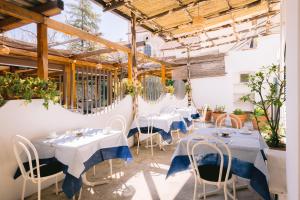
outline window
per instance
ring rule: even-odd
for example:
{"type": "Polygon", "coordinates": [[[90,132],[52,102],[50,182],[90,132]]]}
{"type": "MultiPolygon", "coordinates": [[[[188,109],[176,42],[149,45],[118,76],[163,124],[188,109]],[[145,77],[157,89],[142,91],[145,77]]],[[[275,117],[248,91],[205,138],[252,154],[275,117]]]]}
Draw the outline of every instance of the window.
{"type": "Polygon", "coordinates": [[[151,46],[148,44],[146,44],[144,48],[144,54],[149,55],[147,56],[151,56],[151,46]]]}
{"type": "Polygon", "coordinates": [[[249,74],[240,74],[240,83],[247,83],[249,80],[249,74]]]}

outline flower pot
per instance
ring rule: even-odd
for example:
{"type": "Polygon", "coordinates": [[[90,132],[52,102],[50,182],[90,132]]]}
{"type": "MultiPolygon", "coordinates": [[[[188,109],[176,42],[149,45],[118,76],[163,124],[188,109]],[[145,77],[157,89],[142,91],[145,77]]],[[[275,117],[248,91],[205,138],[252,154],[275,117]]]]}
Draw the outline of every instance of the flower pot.
{"type": "MultiPolygon", "coordinates": [[[[234,114],[230,114],[230,117],[239,119],[241,123],[241,127],[240,128],[244,126],[244,124],[246,121],[248,117],[248,116],[245,112],[245,114],[238,115],[234,114]]],[[[237,128],[237,125],[235,121],[231,119],[232,126],[233,128],[237,128]]]]}
{"type": "Polygon", "coordinates": [[[258,125],[259,127],[259,128],[263,128],[267,123],[267,118],[264,116],[258,116],[256,121],[255,117],[252,118],[253,129],[254,128],[256,130],[258,130],[258,125]],[[258,122],[258,123],[256,122],[259,121],[258,122]]]}
{"type": "MultiPolygon", "coordinates": [[[[212,116],[212,111],[211,110],[207,110],[206,115],[205,122],[211,122],[212,116]]],[[[202,109],[198,109],[198,111],[201,115],[202,113],[202,109]]]]}
{"type": "MultiPolygon", "coordinates": [[[[213,123],[215,123],[217,118],[221,115],[226,114],[226,112],[212,112],[212,117],[213,123]]],[[[224,123],[225,123],[225,122],[224,121],[224,123]]]]}
{"type": "Polygon", "coordinates": [[[207,122],[211,122],[212,115],[212,111],[211,110],[207,110],[205,121],[207,122]]]}

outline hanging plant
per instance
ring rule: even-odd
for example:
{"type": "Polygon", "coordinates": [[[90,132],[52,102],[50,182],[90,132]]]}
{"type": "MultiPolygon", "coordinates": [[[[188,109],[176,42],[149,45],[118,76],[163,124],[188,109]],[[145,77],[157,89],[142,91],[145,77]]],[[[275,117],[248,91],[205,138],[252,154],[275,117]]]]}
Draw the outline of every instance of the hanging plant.
{"type": "Polygon", "coordinates": [[[191,85],[187,82],[185,85],[185,89],[187,95],[188,94],[192,91],[192,89],[191,85]]]}
{"type": "Polygon", "coordinates": [[[166,93],[169,93],[173,95],[175,91],[175,90],[174,86],[170,85],[168,86],[166,86],[165,89],[166,93]]]}
{"type": "Polygon", "coordinates": [[[3,76],[0,76],[0,107],[4,105],[8,100],[23,99],[29,104],[32,100],[32,99],[36,99],[40,98],[44,100],[43,106],[48,109],[49,103],[51,101],[56,104],[59,100],[59,94],[56,84],[50,81],[40,80],[42,79],[29,77],[23,79],[18,76],[18,74],[11,73],[7,73],[3,76]]]}
{"type": "Polygon", "coordinates": [[[143,91],[143,89],[142,85],[140,81],[139,82],[138,80],[136,85],[132,84],[134,83],[127,80],[129,79],[126,78],[122,80],[122,82],[124,90],[125,95],[129,95],[128,94],[132,96],[132,97],[136,95],[137,92],[137,95],[141,95],[143,91]]]}

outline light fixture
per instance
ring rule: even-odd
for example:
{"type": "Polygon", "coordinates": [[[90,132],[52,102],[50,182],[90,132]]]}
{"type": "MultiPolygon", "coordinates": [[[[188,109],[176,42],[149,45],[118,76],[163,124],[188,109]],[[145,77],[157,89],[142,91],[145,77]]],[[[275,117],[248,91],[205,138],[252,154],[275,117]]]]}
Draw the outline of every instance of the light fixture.
{"type": "Polygon", "coordinates": [[[102,69],[103,67],[101,63],[98,63],[96,66],[97,69],[102,69]]]}

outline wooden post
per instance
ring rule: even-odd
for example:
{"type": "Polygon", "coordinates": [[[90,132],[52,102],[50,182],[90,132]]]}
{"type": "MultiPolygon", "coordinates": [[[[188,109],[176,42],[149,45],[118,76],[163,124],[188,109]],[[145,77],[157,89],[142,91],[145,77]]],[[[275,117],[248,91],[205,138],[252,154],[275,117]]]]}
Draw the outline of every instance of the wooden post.
{"type": "Polygon", "coordinates": [[[76,104],[76,61],[73,61],[71,64],[70,70],[71,68],[70,75],[71,75],[69,85],[70,83],[71,90],[70,99],[71,103],[71,107],[74,108],[76,104]]]}
{"type": "Polygon", "coordinates": [[[69,108],[71,100],[71,83],[70,85],[71,79],[71,64],[66,64],[64,70],[64,104],[66,108],[69,108]]]}
{"type": "MultiPolygon", "coordinates": [[[[191,66],[190,61],[190,47],[187,47],[187,80],[189,87],[191,87],[190,74],[190,64],[191,66]]],[[[190,107],[192,100],[192,93],[190,90],[188,93],[188,104],[190,107]]]]}
{"type": "Polygon", "coordinates": [[[130,53],[128,53],[128,81],[131,82],[132,82],[133,78],[132,80],[133,77],[132,76],[132,54],[130,53]]]}
{"type": "Polygon", "coordinates": [[[48,79],[48,46],[47,29],[47,25],[46,25],[42,23],[38,23],[37,26],[37,70],[38,68],[37,73],[39,78],[46,80],[48,79]]]}
{"type": "Polygon", "coordinates": [[[131,32],[132,36],[131,41],[131,50],[132,64],[133,78],[135,82],[137,79],[137,70],[136,53],[137,55],[136,48],[136,17],[135,13],[131,12],[131,32]]]}
{"type": "MultiPolygon", "coordinates": [[[[137,70],[136,53],[136,17],[135,13],[131,12],[131,37],[132,35],[131,42],[131,50],[132,64],[133,82],[134,86],[138,86],[137,85],[137,70]]],[[[138,111],[138,101],[137,88],[135,87],[135,94],[136,94],[133,99],[133,116],[134,118],[138,111]]]]}
{"type": "Polygon", "coordinates": [[[166,79],[166,66],[165,65],[161,65],[161,82],[163,87],[165,87],[166,79]]]}

